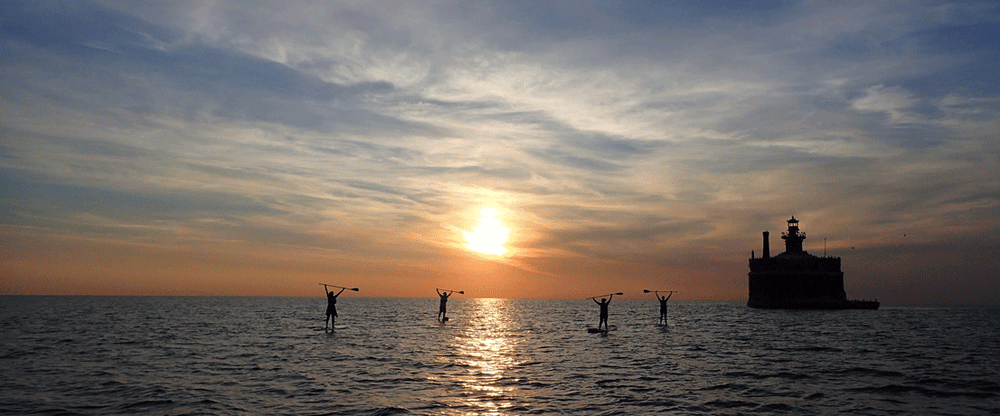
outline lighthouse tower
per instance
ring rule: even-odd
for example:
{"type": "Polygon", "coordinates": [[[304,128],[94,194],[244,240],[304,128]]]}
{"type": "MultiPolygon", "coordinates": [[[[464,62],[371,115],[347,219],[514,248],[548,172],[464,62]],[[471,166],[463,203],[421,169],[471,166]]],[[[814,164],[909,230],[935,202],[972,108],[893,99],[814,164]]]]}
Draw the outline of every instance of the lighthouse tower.
{"type": "Polygon", "coordinates": [[[803,253],[802,242],[806,237],[805,233],[800,232],[798,224],[800,222],[793,216],[787,221],[788,225],[788,230],[782,233],[781,237],[785,242],[786,248],[785,253],[790,254],[799,253],[803,253]]]}

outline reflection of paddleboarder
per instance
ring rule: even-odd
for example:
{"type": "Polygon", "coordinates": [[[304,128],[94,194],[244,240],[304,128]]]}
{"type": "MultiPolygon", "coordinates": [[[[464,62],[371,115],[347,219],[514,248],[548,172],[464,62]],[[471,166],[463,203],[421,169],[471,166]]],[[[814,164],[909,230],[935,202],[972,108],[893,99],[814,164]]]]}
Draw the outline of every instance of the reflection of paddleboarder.
{"type": "Polygon", "coordinates": [[[660,320],[659,322],[666,326],[667,322],[667,302],[672,295],[672,291],[666,296],[661,296],[656,293],[655,295],[659,301],[660,305],[660,320]]]}
{"type": "Polygon", "coordinates": [[[440,302],[438,318],[439,321],[444,322],[444,320],[447,320],[446,316],[446,308],[448,297],[454,292],[450,291],[441,292],[438,288],[436,290],[440,298],[440,302]]]}
{"type": "Polygon", "coordinates": [[[608,322],[607,324],[608,316],[608,305],[615,294],[611,294],[607,299],[603,298],[599,301],[593,299],[600,307],[600,317],[599,324],[597,328],[600,329],[603,322],[604,326],[604,330],[608,330],[608,322]]]}
{"type": "Polygon", "coordinates": [[[336,304],[337,298],[340,294],[344,292],[345,288],[341,288],[340,292],[335,295],[332,291],[327,292],[327,285],[324,284],[324,290],[327,296],[328,304],[326,312],[326,317],[324,329],[328,328],[327,327],[327,323],[328,321],[331,327],[335,326],[335,320],[337,316],[336,304]]]}

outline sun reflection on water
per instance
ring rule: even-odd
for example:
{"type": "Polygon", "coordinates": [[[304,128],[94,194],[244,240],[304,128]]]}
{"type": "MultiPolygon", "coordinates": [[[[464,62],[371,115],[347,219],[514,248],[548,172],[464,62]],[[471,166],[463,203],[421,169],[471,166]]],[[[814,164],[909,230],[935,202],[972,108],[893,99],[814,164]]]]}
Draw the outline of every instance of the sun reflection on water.
{"type": "Polygon", "coordinates": [[[518,346],[522,340],[514,324],[510,302],[499,299],[475,299],[476,304],[471,310],[474,314],[469,324],[453,341],[456,352],[456,363],[466,369],[465,374],[459,375],[457,380],[464,390],[463,395],[465,399],[463,405],[477,410],[465,412],[469,415],[496,415],[508,413],[513,407],[520,406],[516,384],[518,380],[510,374],[512,367],[520,364],[518,346]]]}

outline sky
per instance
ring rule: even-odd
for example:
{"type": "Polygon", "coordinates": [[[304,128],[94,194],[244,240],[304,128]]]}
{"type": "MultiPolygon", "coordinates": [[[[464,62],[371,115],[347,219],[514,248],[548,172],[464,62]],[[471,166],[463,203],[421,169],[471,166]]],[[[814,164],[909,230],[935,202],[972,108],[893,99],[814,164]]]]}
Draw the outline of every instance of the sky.
{"type": "Polygon", "coordinates": [[[629,2],[573,1],[412,1],[302,2],[270,1],[3,1],[0,10],[0,294],[322,296],[320,283],[361,288],[348,296],[433,297],[435,288],[463,290],[466,297],[579,298],[620,291],[629,299],[652,299],[641,290],[677,290],[674,300],[746,300],[750,251],[760,255],[763,231],[770,231],[772,255],[783,250],[780,234],[793,214],[806,234],[805,251],[842,258],[847,296],[893,304],[998,304],[1000,295],[1000,3],[992,1],[835,1],[629,2]],[[485,254],[466,238],[478,229],[504,234],[485,254]]]}

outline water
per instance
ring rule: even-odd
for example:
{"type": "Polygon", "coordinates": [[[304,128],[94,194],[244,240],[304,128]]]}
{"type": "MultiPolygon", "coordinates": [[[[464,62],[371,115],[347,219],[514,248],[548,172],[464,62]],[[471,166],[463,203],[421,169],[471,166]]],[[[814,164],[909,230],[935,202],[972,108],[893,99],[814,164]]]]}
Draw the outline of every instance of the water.
{"type": "Polygon", "coordinates": [[[606,335],[586,333],[585,329],[596,324],[598,309],[591,301],[451,299],[448,324],[436,323],[437,299],[378,299],[342,297],[338,305],[344,329],[331,334],[322,330],[325,298],[101,297],[30,297],[0,296],[0,413],[5,414],[399,414],[492,415],[521,414],[824,414],[881,415],[900,414],[983,415],[1000,413],[1000,309],[993,307],[886,307],[877,311],[774,311],[749,309],[738,303],[670,301],[669,326],[657,326],[657,301],[612,301],[609,322],[619,328],[606,335]]]}

